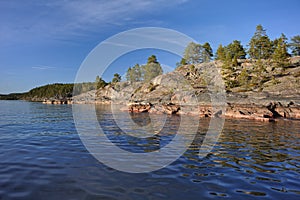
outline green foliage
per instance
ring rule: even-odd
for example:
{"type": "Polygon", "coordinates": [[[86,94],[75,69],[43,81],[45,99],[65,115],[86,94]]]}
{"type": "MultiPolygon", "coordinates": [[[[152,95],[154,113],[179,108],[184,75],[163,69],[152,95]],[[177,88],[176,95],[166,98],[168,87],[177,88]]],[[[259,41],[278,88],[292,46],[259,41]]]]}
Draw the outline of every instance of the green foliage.
{"type": "Polygon", "coordinates": [[[55,84],[51,84],[39,87],[37,87],[24,94],[23,98],[27,99],[36,98],[53,98],[60,99],[65,98],[72,97],[73,90],[74,84],[61,84],[57,83],[55,84]]]}
{"type": "Polygon", "coordinates": [[[220,60],[224,61],[226,57],[225,48],[220,44],[218,48],[215,56],[215,60],[220,60]]]}
{"type": "Polygon", "coordinates": [[[236,40],[233,41],[233,42],[229,44],[226,48],[226,52],[227,51],[230,53],[232,60],[235,56],[238,59],[245,59],[246,55],[246,52],[240,41],[236,40]]]}
{"type": "Polygon", "coordinates": [[[289,55],[287,49],[287,39],[283,33],[280,38],[275,40],[276,47],[272,56],[272,58],[273,64],[275,68],[280,68],[282,71],[284,68],[288,63],[288,59],[289,55]]]}
{"type": "Polygon", "coordinates": [[[147,64],[154,63],[158,63],[157,60],[156,56],[154,55],[152,55],[149,57],[148,58],[147,64]]]}
{"type": "Polygon", "coordinates": [[[152,55],[149,57],[148,58],[147,64],[154,63],[158,63],[157,59],[155,55],[152,55]]]}
{"type": "Polygon", "coordinates": [[[186,65],[187,63],[186,59],[182,58],[180,62],[180,65],[186,65]]]}
{"type": "Polygon", "coordinates": [[[130,66],[127,70],[126,74],[125,78],[126,76],[126,80],[132,82],[131,77],[132,72],[132,68],[130,66]]]}
{"type": "Polygon", "coordinates": [[[212,50],[209,44],[210,43],[205,43],[205,47],[202,46],[202,45],[192,42],[190,43],[189,43],[185,50],[184,55],[183,57],[188,64],[194,64],[206,62],[210,61],[211,58],[213,54],[212,55],[212,50]]]}
{"type": "Polygon", "coordinates": [[[96,79],[95,83],[96,87],[96,89],[104,88],[108,83],[105,82],[101,77],[97,76],[96,79]]]}
{"type": "Polygon", "coordinates": [[[292,50],[292,54],[295,56],[300,56],[300,35],[297,35],[291,38],[291,42],[289,44],[290,49],[292,50]]]}
{"type": "Polygon", "coordinates": [[[159,63],[155,63],[154,62],[150,63],[145,64],[147,65],[142,66],[143,74],[143,79],[146,83],[147,82],[156,77],[159,75],[163,74],[163,71],[159,63]]]}
{"type": "Polygon", "coordinates": [[[250,41],[249,45],[250,47],[248,53],[250,57],[250,58],[257,59],[268,59],[271,57],[272,53],[272,43],[268,36],[267,37],[266,30],[261,26],[263,25],[259,25],[256,27],[256,31],[250,41]]]}
{"type": "Polygon", "coordinates": [[[235,55],[232,61],[232,65],[233,67],[237,67],[238,65],[238,63],[237,56],[235,55]]]}
{"type": "Polygon", "coordinates": [[[97,85],[96,86],[95,82],[85,82],[81,83],[76,83],[73,90],[73,94],[74,96],[86,92],[96,89],[97,85]]]}
{"type": "MultiPolygon", "coordinates": [[[[286,36],[282,33],[280,38],[275,38],[273,42],[272,40],[272,44],[273,52],[272,50],[273,54],[278,45],[278,43],[280,43],[284,42],[286,46],[288,46],[287,41],[288,40],[286,36]]],[[[288,52],[287,54],[289,55],[288,52]]]]}
{"type": "Polygon", "coordinates": [[[245,89],[249,89],[250,79],[249,73],[247,69],[248,68],[243,68],[241,72],[238,77],[238,79],[239,85],[244,87],[245,89]]]}
{"type": "Polygon", "coordinates": [[[225,61],[226,59],[229,60],[234,60],[234,61],[236,65],[234,66],[237,66],[237,59],[245,59],[246,55],[246,52],[240,41],[236,40],[233,41],[233,42],[224,47],[221,45],[220,44],[217,50],[216,57],[215,59],[218,60],[225,61]]]}
{"type": "MultiPolygon", "coordinates": [[[[231,90],[229,89],[238,86],[236,79],[236,66],[233,65],[238,65],[236,64],[238,63],[234,64],[232,59],[231,56],[230,52],[227,52],[226,55],[225,60],[223,60],[222,71],[222,73],[227,90],[231,90]]],[[[237,63],[237,60],[236,61],[237,63]]]]}
{"type": "Polygon", "coordinates": [[[220,45],[217,51],[216,59],[223,61],[222,70],[223,77],[225,78],[225,84],[227,89],[229,90],[240,85],[239,81],[237,79],[238,74],[237,73],[237,68],[239,64],[238,62],[238,58],[245,58],[246,54],[245,50],[241,44],[240,41],[234,40],[233,42],[228,45],[224,47],[220,45]]]}
{"type": "Polygon", "coordinates": [[[18,100],[22,99],[22,98],[24,95],[24,93],[12,93],[10,94],[4,95],[0,95],[0,100],[18,100]]]}
{"type": "Polygon", "coordinates": [[[142,71],[143,79],[146,83],[147,82],[159,75],[163,74],[163,72],[162,68],[155,55],[151,55],[148,59],[148,61],[146,65],[142,66],[142,71]]]}
{"type": "Polygon", "coordinates": [[[194,65],[190,65],[189,67],[191,71],[195,71],[195,66],[194,65]]]}
{"type": "Polygon", "coordinates": [[[116,83],[121,81],[121,77],[120,74],[116,73],[115,72],[113,79],[112,78],[112,83],[116,83]]]}
{"type": "Polygon", "coordinates": [[[205,54],[206,58],[204,60],[206,61],[204,62],[209,61],[210,61],[213,56],[213,51],[209,43],[207,42],[202,45],[202,46],[206,52],[205,54]]]}
{"type": "Polygon", "coordinates": [[[176,66],[177,68],[181,66],[189,64],[187,62],[183,57],[181,60],[181,61],[176,63],[176,66]]]}
{"type": "Polygon", "coordinates": [[[197,44],[193,42],[191,42],[186,48],[184,54],[184,59],[185,59],[187,63],[192,64],[200,63],[201,61],[201,45],[199,44],[197,44]]]}
{"type": "Polygon", "coordinates": [[[136,64],[133,68],[129,67],[126,74],[126,79],[131,82],[145,81],[147,82],[159,75],[161,75],[163,72],[162,68],[155,55],[151,55],[148,59],[147,63],[148,64],[141,66],[138,64],[136,64]]]}
{"type": "Polygon", "coordinates": [[[268,63],[262,61],[264,60],[258,59],[255,64],[254,67],[253,76],[251,82],[251,84],[260,90],[262,89],[262,86],[264,82],[268,81],[268,78],[266,76],[266,66],[271,65],[268,63]]]}
{"type": "Polygon", "coordinates": [[[127,81],[133,82],[137,82],[142,81],[142,69],[140,65],[138,64],[135,65],[135,66],[131,68],[130,66],[127,71],[126,76],[127,81]]]}

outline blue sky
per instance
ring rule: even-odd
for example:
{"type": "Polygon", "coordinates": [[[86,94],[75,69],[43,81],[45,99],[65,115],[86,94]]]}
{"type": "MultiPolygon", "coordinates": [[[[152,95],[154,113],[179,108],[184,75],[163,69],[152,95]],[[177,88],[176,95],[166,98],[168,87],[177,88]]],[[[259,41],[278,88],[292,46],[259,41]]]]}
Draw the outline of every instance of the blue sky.
{"type": "MultiPolygon", "coordinates": [[[[300,1],[296,0],[277,1],[247,0],[131,0],[114,0],[110,1],[104,0],[63,0],[39,0],[14,0],[8,1],[0,0],[0,94],[27,91],[34,87],[57,82],[69,83],[74,81],[78,69],[88,53],[102,41],[120,32],[139,27],[161,27],[173,29],[183,33],[202,43],[209,41],[215,51],[219,44],[227,44],[236,39],[246,46],[253,34],[257,24],[261,24],[267,29],[267,33],[272,40],[283,32],[289,38],[295,35],[300,35],[299,16],[300,1]]],[[[156,54],[160,62],[169,66],[174,67],[179,58],[166,53],[147,50],[143,52],[135,52],[115,62],[114,70],[122,74],[128,66],[145,61],[150,54],[156,54]]],[[[112,75],[108,73],[104,77],[108,82],[112,75]]]]}

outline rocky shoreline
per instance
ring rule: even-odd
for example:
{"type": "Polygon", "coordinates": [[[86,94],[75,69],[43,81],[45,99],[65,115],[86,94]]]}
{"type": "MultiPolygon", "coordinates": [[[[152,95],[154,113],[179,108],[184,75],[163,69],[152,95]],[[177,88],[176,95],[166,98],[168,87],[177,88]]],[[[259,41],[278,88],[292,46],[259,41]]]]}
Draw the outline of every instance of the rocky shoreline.
{"type": "MultiPolygon", "coordinates": [[[[99,95],[99,91],[91,91],[88,93],[74,97],[71,103],[78,104],[116,104],[120,106],[122,111],[125,111],[135,113],[139,113],[146,112],[158,114],[169,114],[188,115],[199,116],[200,118],[213,117],[220,117],[242,119],[259,120],[257,121],[270,122],[283,119],[300,120],[300,96],[285,96],[270,94],[266,92],[261,93],[257,92],[235,93],[230,93],[226,95],[226,103],[223,105],[224,109],[220,108],[214,108],[209,100],[203,101],[210,98],[205,95],[201,95],[198,98],[202,99],[202,102],[181,105],[175,101],[174,94],[165,99],[170,99],[173,101],[163,101],[161,97],[152,96],[152,101],[147,101],[148,98],[137,100],[133,102],[130,98],[122,93],[116,92],[114,96],[111,95],[112,88],[106,88],[107,90],[104,96],[99,95]],[[117,93],[121,96],[116,97],[117,93]]],[[[185,96],[181,99],[187,99],[185,96]]]]}
{"type": "Polygon", "coordinates": [[[72,99],[45,99],[41,102],[44,104],[73,104],[73,103],[72,99]]]}
{"type": "Polygon", "coordinates": [[[222,117],[229,118],[246,119],[262,121],[275,121],[279,119],[290,119],[294,120],[296,119],[300,119],[300,106],[292,103],[285,105],[279,102],[271,102],[267,105],[243,104],[239,104],[227,103],[226,110],[223,114],[220,110],[213,111],[213,107],[210,105],[202,105],[195,107],[190,108],[190,112],[183,112],[180,106],[172,104],[164,105],[152,105],[149,103],[135,103],[129,104],[127,110],[124,106],[123,110],[136,113],[145,112],[161,114],[180,114],[196,115],[201,118],[208,117],[222,117]]]}
{"type": "MultiPolygon", "coordinates": [[[[122,101],[114,99],[110,96],[105,96],[105,100],[96,95],[97,91],[90,91],[90,92],[77,96],[71,99],[67,99],[61,100],[57,99],[45,100],[41,103],[48,104],[116,104],[120,106],[122,111],[137,113],[147,112],[152,113],[161,114],[196,115],[201,118],[210,117],[222,117],[229,118],[246,119],[262,121],[274,121],[284,119],[300,120],[300,97],[290,96],[292,97],[284,97],[273,95],[266,93],[233,93],[227,94],[225,109],[222,113],[221,109],[214,109],[211,103],[198,102],[198,104],[190,105],[180,105],[171,102],[165,103],[157,101],[154,103],[143,101],[130,102],[127,100],[122,101]],[[129,102],[125,105],[124,102],[129,102]]],[[[112,88],[108,89],[112,91],[112,88]]]]}
{"type": "MultiPolygon", "coordinates": [[[[224,82],[221,76],[221,63],[214,61],[215,62],[181,66],[172,72],[158,76],[149,82],[120,82],[108,85],[100,89],[87,92],[79,93],[73,96],[72,100],[66,103],[83,104],[112,104],[123,105],[122,110],[135,113],[144,112],[155,113],[196,115],[200,117],[218,117],[247,119],[263,121],[275,121],[279,119],[300,119],[300,56],[290,60],[290,64],[279,77],[278,72],[273,71],[272,67],[267,67],[266,76],[272,77],[259,88],[252,86],[250,88],[236,87],[229,91],[225,90],[224,82]],[[222,104],[219,107],[216,103],[222,104]]],[[[247,69],[251,67],[255,61],[243,60],[239,60],[239,65],[237,71],[238,75],[246,67],[247,69]]]]}

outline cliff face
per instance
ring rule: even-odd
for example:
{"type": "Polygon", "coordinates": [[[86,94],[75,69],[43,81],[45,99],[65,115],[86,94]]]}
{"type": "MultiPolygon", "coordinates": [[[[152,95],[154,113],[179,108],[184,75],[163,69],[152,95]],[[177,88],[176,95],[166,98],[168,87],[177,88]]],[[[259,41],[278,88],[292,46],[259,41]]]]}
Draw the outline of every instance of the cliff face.
{"type": "MultiPolygon", "coordinates": [[[[107,86],[97,91],[93,91],[89,93],[74,97],[74,103],[88,103],[95,102],[101,104],[105,103],[124,104],[124,109],[133,112],[149,112],[175,114],[189,114],[198,115],[202,117],[224,116],[241,118],[256,119],[264,121],[274,120],[276,118],[283,118],[300,119],[300,57],[291,60],[289,65],[279,75],[271,66],[267,66],[266,75],[274,77],[264,82],[260,88],[239,86],[231,89],[231,91],[225,91],[225,87],[221,77],[215,74],[222,74],[221,69],[221,63],[215,62],[199,64],[194,66],[190,65],[181,66],[174,71],[157,77],[146,83],[139,82],[135,83],[122,82],[107,86]],[[226,112],[222,107],[226,106],[226,112]]],[[[236,74],[240,74],[243,69],[253,67],[255,61],[241,60],[236,70],[236,74]]]]}

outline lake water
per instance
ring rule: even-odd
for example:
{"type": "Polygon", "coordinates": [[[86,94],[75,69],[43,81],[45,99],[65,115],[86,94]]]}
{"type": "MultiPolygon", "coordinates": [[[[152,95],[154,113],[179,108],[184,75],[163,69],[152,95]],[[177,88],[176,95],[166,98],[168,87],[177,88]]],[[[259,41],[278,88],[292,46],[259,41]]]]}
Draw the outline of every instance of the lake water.
{"type": "MultiPolygon", "coordinates": [[[[73,118],[71,105],[48,105],[19,101],[0,101],[0,200],[11,199],[98,199],[208,199],[212,198],[239,199],[300,199],[300,121],[282,121],[274,123],[227,119],[222,133],[212,152],[203,158],[198,158],[199,149],[210,119],[200,119],[200,127],[193,143],[181,157],[165,168],[153,172],[136,174],[122,172],[106,166],[93,157],[86,149],[76,131],[73,118]]],[[[160,144],[157,137],[149,138],[140,143],[133,141],[124,142],[124,137],[112,122],[113,116],[106,108],[100,107],[97,112],[100,125],[107,127],[107,136],[124,149],[130,151],[154,151],[175,136],[168,133],[168,127],[164,128],[165,140],[160,144]]],[[[146,114],[138,114],[133,117],[143,122],[146,114]]],[[[178,120],[178,116],[173,116],[168,119],[171,125],[178,120]]]]}

